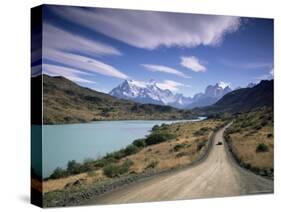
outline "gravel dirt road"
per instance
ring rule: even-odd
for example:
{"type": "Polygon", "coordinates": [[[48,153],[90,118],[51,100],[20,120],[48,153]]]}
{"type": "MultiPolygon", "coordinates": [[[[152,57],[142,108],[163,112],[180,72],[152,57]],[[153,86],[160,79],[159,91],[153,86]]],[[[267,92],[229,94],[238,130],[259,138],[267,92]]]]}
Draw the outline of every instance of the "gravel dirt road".
{"type": "Polygon", "coordinates": [[[153,177],[127,186],[101,196],[94,200],[90,200],[87,204],[106,204],[127,203],[153,201],[178,200],[185,199],[202,198],[219,197],[232,196],[273,192],[273,181],[254,174],[238,166],[230,154],[223,140],[223,133],[226,127],[224,127],[215,134],[212,147],[207,158],[197,165],[178,171],[153,177]],[[222,145],[217,145],[218,142],[222,142],[222,145]]]}

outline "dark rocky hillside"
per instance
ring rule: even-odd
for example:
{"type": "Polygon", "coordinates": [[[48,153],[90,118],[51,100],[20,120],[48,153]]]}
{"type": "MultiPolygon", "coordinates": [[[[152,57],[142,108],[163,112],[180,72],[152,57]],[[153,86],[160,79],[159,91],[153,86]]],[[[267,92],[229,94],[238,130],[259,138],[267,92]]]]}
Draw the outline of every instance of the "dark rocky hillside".
{"type": "Polygon", "coordinates": [[[196,110],[208,114],[219,113],[230,112],[228,113],[246,112],[250,111],[255,108],[268,107],[273,108],[273,96],[274,98],[273,91],[273,80],[264,80],[255,86],[251,88],[244,88],[232,91],[221,98],[221,99],[211,106],[210,106],[196,110]]]}

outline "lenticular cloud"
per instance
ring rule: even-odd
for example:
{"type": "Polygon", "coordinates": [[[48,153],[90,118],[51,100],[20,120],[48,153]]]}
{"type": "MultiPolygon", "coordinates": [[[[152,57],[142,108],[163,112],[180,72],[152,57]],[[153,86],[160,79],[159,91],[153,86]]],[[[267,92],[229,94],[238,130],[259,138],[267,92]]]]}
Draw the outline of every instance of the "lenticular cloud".
{"type": "Polygon", "coordinates": [[[205,15],[174,13],[170,13],[147,11],[113,10],[115,9],[89,9],[65,7],[66,8],[53,9],[56,14],[67,20],[89,29],[97,31],[113,38],[139,48],[154,49],[160,46],[164,46],[169,47],[173,46],[186,47],[195,47],[199,45],[216,45],[220,43],[226,33],[230,33],[236,31],[240,25],[240,17],[224,16],[205,15]]]}

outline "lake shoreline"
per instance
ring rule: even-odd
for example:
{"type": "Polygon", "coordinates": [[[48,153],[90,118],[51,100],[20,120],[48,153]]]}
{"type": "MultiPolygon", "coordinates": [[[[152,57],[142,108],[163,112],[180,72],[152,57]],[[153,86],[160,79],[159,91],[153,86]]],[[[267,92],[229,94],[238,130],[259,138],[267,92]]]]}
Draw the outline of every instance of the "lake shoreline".
{"type": "Polygon", "coordinates": [[[144,137],[149,134],[153,126],[165,123],[168,124],[179,122],[192,122],[204,120],[207,117],[196,117],[193,119],[169,120],[129,120],[121,121],[117,120],[111,121],[96,121],[87,123],[48,125],[43,125],[43,139],[44,161],[49,164],[43,164],[43,178],[48,178],[56,167],[65,167],[68,161],[73,160],[81,162],[85,159],[89,158],[94,159],[105,156],[107,154],[118,150],[132,143],[136,139],[144,137]],[[110,129],[111,134],[108,134],[108,129],[110,129]],[[65,146],[68,146],[68,151],[66,151],[65,146]],[[50,166],[54,168],[49,168],[50,166]]]}
{"type": "Polygon", "coordinates": [[[174,121],[191,120],[195,120],[198,118],[203,117],[208,118],[204,116],[193,115],[189,117],[179,118],[170,118],[164,119],[166,118],[159,119],[155,119],[153,116],[150,120],[150,118],[143,119],[145,118],[136,119],[138,118],[126,119],[99,119],[88,121],[82,121],[81,119],[81,122],[76,121],[72,122],[59,122],[55,123],[45,122],[41,125],[46,126],[51,125],[49,126],[56,125],[61,125],[78,124],[86,124],[95,122],[110,121],[145,121],[174,121]]]}
{"type": "MultiPolygon", "coordinates": [[[[190,168],[197,165],[202,162],[207,158],[211,148],[213,141],[214,136],[218,129],[214,129],[211,134],[206,145],[205,149],[201,153],[195,160],[190,163],[173,167],[165,170],[149,169],[145,172],[126,175],[117,178],[109,179],[106,181],[102,181],[99,183],[84,187],[83,187],[81,183],[81,188],[75,187],[71,187],[68,189],[56,192],[56,191],[51,192],[44,195],[45,203],[44,203],[46,207],[53,207],[65,205],[87,205],[87,200],[95,198],[99,198],[101,196],[105,194],[124,187],[131,185],[132,183],[136,183],[144,181],[149,179],[152,177],[163,176],[186,169],[190,168]],[[54,204],[52,202],[52,196],[56,194],[63,198],[61,199],[54,204]],[[61,192],[65,192],[69,195],[71,195],[71,201],[67,198],[63,199],[64,195],[60,196],[61,192]]],[[[78,180],[72,184],[78,184],[81,182],[78,180]]]]}

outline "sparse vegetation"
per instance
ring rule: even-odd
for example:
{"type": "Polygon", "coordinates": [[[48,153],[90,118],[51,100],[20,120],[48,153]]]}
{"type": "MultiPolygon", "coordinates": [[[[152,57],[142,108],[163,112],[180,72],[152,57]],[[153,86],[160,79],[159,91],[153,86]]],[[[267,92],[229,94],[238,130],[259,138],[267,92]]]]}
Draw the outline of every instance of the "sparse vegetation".
{"type": "Polygon", "coordinates": [[[262,143],[260,144],[258,144],[256,148],[256,151],[257,153],[262,152],[268,152],[269,150],[269,148],[266,144],[262,143]]]}
{"type": "Polygon", "coordinates": [[[50,179],[55,179],[62,178],[68,176],[68,175],[67,171],[59,167],[57,168],[56,168],[52,174],[51,173],[50,179]]]}
{"type": "Polygon", "coordinates": [[[158,164],[159,162],[156,160],[154,160],[150,162],[145,168],[146,169],[151,169],[155,168],[158,164]]]}
{"type": "Polygon", "coordinates": [[[146,143],[146,145],[151,145],[158,144],[162,142],[164,142],[168,140],[170,140],[174,138],[175,138],[175,136],[171,134],[167,133],[163,133],[155,132],[157,133],[153,133],[148,136],[145,141],[146,143]]]}
{"type": "Polygon", "coordinates": [[[188,156],[190,154],[187,152],[181,152],[177,154],[176,153],[176,158],[185,157],[183,156],[188,156]]]}
{"type": "Polygon", "coordinates": [[[138,146],[136,147],[142,148],[146,146],[146,140],[144,139],[136,139],[133,143],[133,145],[138,146]]]}
{"type": "Polygon", "coordinates": [[[208,134],[208,133],[210,129],[207,127],[202,127],[202,128],[195,132],[194,133],[195,136],[200,136],[208,134]]]}
{"type": "Polygon", "coordinates": [[[127,160],[124,161],[121,165],[115,164],[110,164],[108,165],[103,168],[103,172],[106,176],[111,178],[120,176],[121,175],[128,172],[130,167],[133,163],[132,161],[127,159],[127,160]]]}
{"type": "Polygon", "coordinates": [[[204,140],[197,143],[197,151],[199,151],[206,145],[207,141],[208,140],[204,140]]]}
{"type": "Polygon", "coordinates": [[[187,123],[178,123],[167,125],[165,124],[155,127],[153,131],[145,138],[137,139],[127,146],[117,151],[107,154],[103,157],[95,160],[91,159],[87,159],[80,163],[74,161],[70,161],[67,168],[65,169],[58,168],[49,179],[44,181],[45,188],[44,192],[49,191],[54,191],[55,188],[62,189],[68,184],[69,189],[77,180],[89,185],[103,183],[112,178],[118,178],[122,179],[127,176],[134,176],[155,170],[160,171],[167,170],[184,165],[188,165],[205,154],[206,148],[199,151],[197,151],[197,145],[201,142],[207,142],[213,130],[222,125],[222,121],[211,119],[200,122],[187,123]],[[208,128],[208,134],[195,136],[194,132],[202,128],[208,128]],[[69,174],[71,173],[78,173],[76,174],[69,174]]]}
{"type": "Polygon", "coordinates": [[[253,171],[258,174],[273,177],[274,172],[273,165],[273,149],[274,145],[273,140],[273,109],[268,107],[259,108],[246,113],[239,113],[235,115],[235,119],[232,125],[226,130],[225,135],[225,139],[227,142],[230,149],[238,163],[242,166],[253,171]]]}
{"type": "Polygon", "coordinates": [[[129,145],[124,149],[125,156],[127,156],[137,153],[140,149],[136,146],[133,144],[129,145]]]}
{"type": "Polygon", "coordinates": [[[181,149],[185,147],[185,144],[176,144],[173,149],[176,153],[177,152],[181,149]]]}

